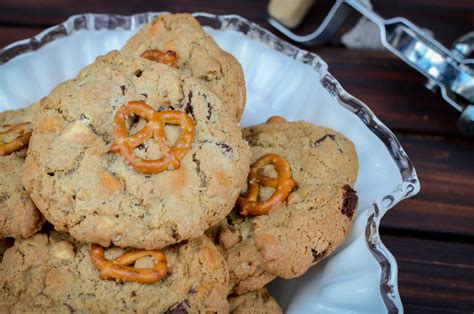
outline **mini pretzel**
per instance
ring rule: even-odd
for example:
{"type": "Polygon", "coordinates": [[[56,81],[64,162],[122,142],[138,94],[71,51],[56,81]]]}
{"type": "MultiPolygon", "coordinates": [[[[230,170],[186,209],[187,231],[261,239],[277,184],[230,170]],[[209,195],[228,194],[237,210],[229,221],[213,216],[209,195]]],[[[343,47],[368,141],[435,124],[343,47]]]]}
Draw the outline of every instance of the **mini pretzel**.
{"type": "Polygon", "coordinates": [[[132,101],[122,106],[117,112],[114,118],[114,129],[115,141],[111,148],[110,152],[122,154],[127,163],[131,165],[134,169],[143,173],[152,174],[158,173],[168,169],[178,169],[180,166],[180,161],[191,148],[195,137],[195,129],[193,121],[186,113],[178,111],[168,110],[160,112],[154,111],[152,107],[143,102],[137,101],[132,101]],[[164,156],[156,160],[147,160],[137,157],[134,153],[134,148],[144,143],[154,137],[160,148],[164,156]],[[165,129],[165,124],[180,125],[182,129],[181,134],[174,146],[171,147],[166,144],[165,129]],[[130,136],[125,122],[133,115],[141,117],[148,121],[144,128],[130,136]]]}
{"type": "Polygon", "coordinates": [[[273,116],[272,116],[265,122],[268,124],[277,124],[281,123],[286,122],[286,119],[281,116],[275,115],[273,116]]]}
{"type": "Polygon", "coordinates": [[[5,125],[2,128],[6,129],[6,131],[0,132],[0,156],[4,156],[8,155],[25,147],[28,146],[29,142],[32,132],[30,123],[23,123],[19,124],[5,125]],[[2,141],[8,136],[14,135],[18,134],[14,139],[8,142],[2,141]]]}
{"type": "Polygon", "coordinates": [[[152,283],[161,280],[168,272],[167,258],[164,253],[159,250],[148,251],[146,250],[137,250],[129,252],[113,260],[106,259],[104,253],[104,247],[97,244],[91,244],[90,253],[91,261],[100,271],[100,278],[104,280],[109,280],[113,279],[121,281],[125,281],[143,283],[152,283]],[[141,269],[129,266],[135,263],[139,258],[150,256],[154,258],[154,267],[152,268],[141,269]]]}
{"type": "Polygon", "coordinates": [[[176,59],[177,61],[177,56],[175,52],[170,50],[164,52],[160,50],[156,49],[151,49],[153,50],[147,50],[141,54],[141,57],[145,58],[149,60],[158,62],[169,65],[173,67],[177,68],[176,59]]]}
{"type": "Polygon", "coordinates": [[[292,190],[297,184],[292,178],[291,171],[289,166],[285,159],[278,155],[274,154],[268,154],[261,157],[251,166],[248,178],[249,186],[247,194],[245,197],[239,196],[237,203],[237,207],[239,207],[241,216],[258,215],[266,214],[273,208],[279,204],[285,202],[292,190]],[[257,200],[259,195],[260,185],[266,187],[270,187],[276,190],[268,199],[263,202],[258,202],[257,200]],[[258,173],[259,169],[269,164],[273,165],[278,175],[277,178],[273,178],[262,175],[258,173]]]}

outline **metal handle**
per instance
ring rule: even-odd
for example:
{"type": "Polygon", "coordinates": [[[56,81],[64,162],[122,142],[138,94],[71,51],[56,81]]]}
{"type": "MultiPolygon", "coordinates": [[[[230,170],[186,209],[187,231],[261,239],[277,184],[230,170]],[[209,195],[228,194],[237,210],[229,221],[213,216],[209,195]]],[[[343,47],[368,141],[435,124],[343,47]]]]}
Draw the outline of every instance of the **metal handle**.
{"type": "Polygon", "coordinates": [[[270,24],[292,40],[303,45],[311,46],[323,44],[334,36],[352,10],[356,10],[377,25],[380,31],[380,36],[383,46],[425,76],[428,80],[427,87],[433,91],[439,89],[444,99],[453,107],[462,113],[459,123],[460,130],[467,135],[474,135],[474,116],[472,107],[474,103],[474,71],[472,67],[474,63],[474,59],[467,59],[468,55],[474,51],[474,32],[464,36],[454,43],[455,50],[449,50],[423,30],[406,19],[398,17],[386,20],[379,16],[367,5],[359,0],[337,0],[320,26],[313,32],[304,36],[296,35],[274,19],[269,18],[270,24]]]}

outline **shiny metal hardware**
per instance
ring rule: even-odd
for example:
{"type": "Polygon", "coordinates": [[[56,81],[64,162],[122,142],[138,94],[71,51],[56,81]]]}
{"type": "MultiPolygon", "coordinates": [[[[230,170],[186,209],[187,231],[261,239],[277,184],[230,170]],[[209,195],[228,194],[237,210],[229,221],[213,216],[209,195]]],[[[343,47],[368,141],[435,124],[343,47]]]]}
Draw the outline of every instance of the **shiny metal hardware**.
{"type": "Polygon", "coordinates": [[[469,33],[455,41],[452,50],[446,48],[425,31],[404,18],[398,17],[390,19],[384,19],[376,13],[366,4],[359,0],[337,0],[326,17],[318,28],[310,34],[301,36],[294,33],[273,18],[269,18],[270,24],[293,41],[308,46],[313,46],[322,44],[333,38],[336,33],[350,13],[355,10],[373,22],[379,27],[381,40],[383,46],[425,76],[428,80],[425,86],[433,92],[439,90],[444,99],[453,107],[462,113],[458,123],[460,131],[467,135],[474,136],[474,59],[468,59],[474,53],[474,32],[469,33]]]}

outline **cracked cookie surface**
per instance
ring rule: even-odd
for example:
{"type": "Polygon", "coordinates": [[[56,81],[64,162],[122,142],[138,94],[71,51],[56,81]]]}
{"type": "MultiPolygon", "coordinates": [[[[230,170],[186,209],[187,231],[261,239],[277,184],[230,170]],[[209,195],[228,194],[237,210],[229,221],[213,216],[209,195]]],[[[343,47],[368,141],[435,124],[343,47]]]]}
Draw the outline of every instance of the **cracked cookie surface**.
{"type": "MultiPolygon", "coordinates": [[[[269,124],[267,123],[243,129],[244,138],[249,142],[252,152],[252,163],[263,155],[272,153],[282,156],[288,163],[297,186],[290,194],[285,203],[273,209],[266,215],[242,218],[236,209],[217,227],[210,230],[209,234],[221,246],[229,265],[232,285],[234,293],[240,294],[259,289],[276,277],[291,278],[299,276],[306,272],[308,268],[332,253],[343,241],[349,233],[357,204],[357,196],[351,188],[355,182],[358,170],[357,156],[353,144],[342,135],[330,129],[315,126],[305,122],[283,122],[269,124]]],[[[263,175],[274,177],[276,173],[270,165],[262,170],[263,175]]],[[[269,188],[263,188],[260,195],[263,199],[268,198],[274,191],[269,188]]]]}
{"type": "Polygon", "coordinates": [[[221,99],[229,112],[235,115],[239,120],[244,110],[246,99],[245,83],[242,68],[238,61],[231,55],[220,48],[211,37],[207,35],[195,18],[189,14],[162,14],[147,24],[128,41],[121,51],[126,54],[138,57],[147,50],[156,49],[163,51],[171,50],[177,53],[177,65],[180,70],[199,79],[204,85],[221,99]]]}
{"type": "MultiPolygon", "coordinates": [[[[0,238],[7,237],[29,237],[38,231],[45,221],[21,183],[21,173],[24,165],[27,152],[27,147],[5,156],[0,156],[0,238]]],[[[17,124],[32,121],[38,109],[37,103],[26,108],[17,110],[11,110],[0,113],[0,131],[3,131],[2,126],[9,124],[17,124]]]]}
{"type": "MultiPolygon", "coordinates": [[[[243,140],[237,120],[226,113],[226,109],[219,98],[193,77],[186,77],[173,67],[141,58],[129,57],[113,50],[82,70],[76,78],[60,84],[40,104],[40,112],[33,124],[33,132],[22,178],[25,186],[42,213],[59,231],[66,231],[79,241],[99,243],[103,246],[111,245],[150,249],[161,248],[171,244],[201,236],[206,229],[217,223],[229,213],[245,181],[249,163],[250,153],[247,143],[243,140]],[[114,140],[113,117],[121,106],[130,101],[144,101],[156,111],[171,110],[186,112],[195,123],[195,139],[192,147],[181,161],[179,169],[152,174],[141,173],[128,166],[122,155],[109,153],[114,140]]],[[[145,159],[159,159],[163,154],[153,138],[133,150],[136,156],[145,159]]],[[[166,125],[166,140],[172,146],[181,132],[178,126],[166,125]]],[[[129,119],[130,134],[137,132],[147,123],[145,119],[129,119]]]]}
{"type": "MultiPolygon", "coordinates": [[[[109,313],[125,312],[146,313],[195,313],[199,312],[226,313],[229,309],[227,298],[228,270],[225,261],[215,246],[204,236],[189,242],[168,247],[163,250],[167,257],[170,274],[160,281],[150,284],[101,280],[98,271],[91,262],[89,252],[90,245],[78,243],[67,235],[54,232],[47,234],[37,234],[27,240],[17,240],[12,248],[7,250],[0,266],[0,308],[10,313],[41,312],[68,313],[72,312],[109,313]]],[[[114,247],[106,250],[106,257],[110,259],[115,258],[123,254],[125,250],[114,247]]],[[[135,267],[149,267],[152,262],[148,256],[135,262],[135,267]]]]}
{"type": "Polygon", "coordinates": [[[268,292],[265,288],[263,288],[258,290],[244,294],[239,296],[233,295],[228,298],[230,307],[230,313],[235,314],[250,314],[254,313],[261,314],[279,314],[284,313],[276,301],[268,292]]]}

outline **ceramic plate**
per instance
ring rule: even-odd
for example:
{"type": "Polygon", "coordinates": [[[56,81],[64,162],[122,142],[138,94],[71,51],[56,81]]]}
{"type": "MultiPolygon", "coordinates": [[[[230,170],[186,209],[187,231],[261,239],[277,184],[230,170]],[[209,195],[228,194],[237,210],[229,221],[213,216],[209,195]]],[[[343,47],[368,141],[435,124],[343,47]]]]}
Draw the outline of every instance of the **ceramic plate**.
{"type": "MultiPolygon", "coordinates": [[[[222,48],[234,55],[243,65],[249,98],[241,125],[246,126],[265,121],[270,116],[276,114],[284,116],[290,120],[303,120],[334,129],[342,133],[355,144],[359,159],[359,173],[355,188],[361,198],[352,230],[347,240],[333,255],[301,277],[293,280],[277,280],[270,285],[271,290],[287,313],[362,313],[403,312],[397,285],[397,265],[394,258],[383,244],[378,233],[379,222],[387,211],[400,201],[417,193],[420,187],[414,168],[395,136],[384,124],[377,119],[367,106],[346,92],[328,70],[328,66],[319,56],[297,48],[253,23],[235,15],[219,16],[202,13],[194,14],[222,48]]],[[[12,44],[0,50],[0,110],[23,107],[44,97],[59,83],[76,75],[81,68],[90,63],[99,55],[114,49],[119,49],[136,30],[159,13],[144,13],[131,16],[88,14],[73,16],[63,23],[48,29],[35,37],[12,44]]]]}

